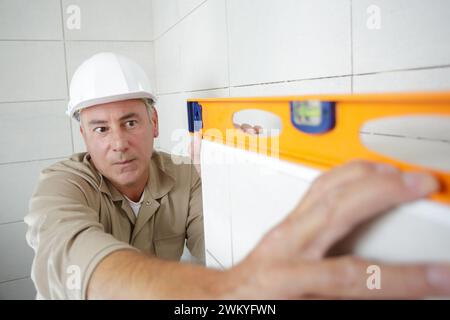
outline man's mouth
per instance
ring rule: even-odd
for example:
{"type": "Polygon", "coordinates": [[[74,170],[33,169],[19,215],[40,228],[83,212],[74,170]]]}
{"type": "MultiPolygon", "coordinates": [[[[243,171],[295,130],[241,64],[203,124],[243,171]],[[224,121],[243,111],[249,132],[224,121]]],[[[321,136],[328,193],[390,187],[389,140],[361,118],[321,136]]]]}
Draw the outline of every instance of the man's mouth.
{"type": "Polygon", "coordinates": [[[130,163],[136,159],[130,159],[128,160],[116,162],[113,164],[118,165],[125,165],[130,163]]]}

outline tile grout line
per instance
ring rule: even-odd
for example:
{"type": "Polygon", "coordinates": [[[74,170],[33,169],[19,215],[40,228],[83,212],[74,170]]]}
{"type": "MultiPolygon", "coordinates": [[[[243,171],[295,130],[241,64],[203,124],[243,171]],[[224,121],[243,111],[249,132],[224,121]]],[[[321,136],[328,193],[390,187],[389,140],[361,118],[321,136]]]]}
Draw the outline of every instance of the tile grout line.
{"type": "Polygon", "coordinates": [[[206,251],[220,267],[224,270],[226,269],[218,259],[207,249],[206,250],[206,251]]]}
{"type": "Polygon", "coordinates": [[[31,277],[30,276],[26,276],[26,277],[17,278],[9,280],[4,281],[0,281],[0,285],[3,284],[10,282],[12,282],[20,280],[31,279],[31,277]]]}
{"type": "Polygon", "coordinates": [[[209,0],[205,0],[202,2],[182,17],[174,24],[167,29],[158,36],[153,39],[153,41],[158,40],[174,28],[184,20],[191,14],[209,0]]]}
{"type": "Polygon", "coordinates": [[[22,164],[26,163],[35,162],[47,161],[52,160],[60,160],[67,159],[67,157],[55,157],[53,158],[36,159],[28,160],[16,161],[0,163],[0,167],[6,165],[22,164]]]}
{"type": "Polygon", "coordinates": [[[226,87],[210,88],[200,89],[196,90],[180,91],[157,93],[161,96],[166,95],[188,93],[217,90],[223,89],[248,87],[268,85],[298,82],[310,81],[317,80],[334,79],[350,77],[353,84],[353,77],[356,76],[374,75],[398,72],[419,71],[426,70],[443,69],[450,68],[450,65],[440,65],[442,66],[412,68],[410,69],[401,69],[385,71],[365,73],[353,74],[340,75],[323,77],[309,78],[288,80],[268,82],[256,83],[238,85],[226,87]]]}
{"type": "Polygon", "coordinates": [[[227,70],[228,90],[228,96],[232,95],[231,94],[231,77],[230,58],[230,39],[229,35],[230,35],[229,29],[228,8],[228,0],[225,0],[225,14],[226,32],[226,36],[227,56],[227,70]]]}
{"type": "MultiPolygon", "coordinates": [[[[65,65],[65,69],[66,89],[66,93],[69,97],[70,93],[69,90],[68,69],[67,61],[66,44],[65,34],[64,19],[64,14],[62,0],[59,1],[60,6],[61,20],[61,24],[63,40],[64,60],[65,65]]],[[[74,153],[74,143],[73,134],[72,121],[73,120],[69,119],[69,124],[71,141],[72,153],[74,153]]]]}
{"type": "Polygon", "coordinates": [[[21,223],[25,223],[24,220],[16,220],[14,221],[0,222],[0,227],[6,225],[21,223]]]}
{"type": "Polygon", "coordinates": [[[38,100],[24,100],[6,101],[0,101],[0,105],[3,104],[21,103],[34,103],[45,102],[49,102],[66,101],[66,99],[42,99],[38,100]]]}
{"type": "Polygon", "coordinates": [[[65,42],[97,42],[109,42],[113,43],[115,42],[136,43],[147,43],[153,41],[152,39],[138,40],[116,39],[84,39],[64,40],[64,37],[61,41],[61,39],[0,39],[0,42],[65,42]]]}
{"type": "Polygon", "coordinates": [[[156,56],[156,40],[154,36],[155,32],[155,25],[154,21],[155,21],[154,17],[155,13],[153,7],[153,1],[151,1],[150,3],[152,22],[152,42],[151,40],[153,55],[153,76],[155,87],[153,88],[154,94],[158,99],[158,93],[157,95],[158,89],[157,71],[156,56]]]}
{"type": "Polygon", "coordinates": [[[157,94],[161,96],[167,95],[198,92],[225,89],[238,88],[258,86],[288,83],[310,81],[317,80],[334,79],[350,77],[353,84],[353,77],[356,76],[374,75],[391,73],[400,72],[417,71],[421,71],[450,68],[450,65],[439,65],[441,66],[423,67],[414,68],[406,69],[400,69],[384,71],[353,74],[340,75],[323,77],[309,78],[278,81],[271,82],[255,83],[238,85],[226,87],[211,88],[185,91],[166,92],[157,94]]]}

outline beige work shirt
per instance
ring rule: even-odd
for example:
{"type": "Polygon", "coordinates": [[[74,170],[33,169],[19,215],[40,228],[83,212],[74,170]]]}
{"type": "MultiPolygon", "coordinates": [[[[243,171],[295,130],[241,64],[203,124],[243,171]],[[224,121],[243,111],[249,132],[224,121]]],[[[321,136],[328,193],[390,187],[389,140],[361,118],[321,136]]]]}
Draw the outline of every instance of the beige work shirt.
{"type": "Polygon", "coordinates": [[[42,171],[37,187],[30,201],[29,213],[24,219],[28,226],[27,241],[35,252],[31,275],[37,290],[37,298],[46,299],[86,299],[87,284],[94,269],[103,258],[114,251],[122,249],[135,249],[164,259],[179,260],[182,254],[185,241],[191,253],[201,261],[204,261],[204,240],[201,189],[201,180],[194,167],[186,158],[176,157],[174,162],[169,154],[154,151],[150,165],[150,177],[144,193],[144,199],[137,218],[133,212],[127,200],[108,180],[99,173],[91,162],[89,154],[83,153],[73,155],[70,159],[57,163],[42,171]]]}

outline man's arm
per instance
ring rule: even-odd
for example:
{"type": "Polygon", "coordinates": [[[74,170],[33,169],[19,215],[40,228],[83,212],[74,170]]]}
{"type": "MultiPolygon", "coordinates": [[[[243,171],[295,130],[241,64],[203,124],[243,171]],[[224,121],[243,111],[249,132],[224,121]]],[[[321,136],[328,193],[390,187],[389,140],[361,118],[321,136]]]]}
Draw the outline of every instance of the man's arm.
{"type": "Polygon", "coordinates": [[[176,262],[163,260],[130,250],[120,250],[110,254],[98,265],[90,280],[87,295],[87,299],[216,299],[221,297],[224,290],[220,287],[225,279],[225,273],[191,264],[183,264],[176,262]]]}
{"type": "Polygon", "coordinates": [[[403,174],[390,166],[358,161],[327,172],[314,182],[308,193],[288,217],[265,235],[256,248],[238,265],[226,271],[217,271],[198,266],[168,262],[126,250],[113,252],[99,263],[93,273],[88,286],[88,298],[129,298],[176,299],[180,298],[197,299],[231,298],[264,299],[325,297],[330,298],[415,298],[429,296],[450,295],[450,265],[385,265],[352,257],[327,257],[326,253],[331,246],[345,236],[360,223],[397,205],[423,197],[437,190],[439,186],[433,177],[423,174],[403,174]],[[381,269],[383,282],[381,290],[369,290],[366,285],[368,265],[377,264],[381,269]]]}
{"type": "Polygon", "coordinates": [[[85,181],[67,173],[47,171],[41,175],[37,188],[30,201],[30,211],[24,220],[28,227],[26,238],[30,246],[34,249],[35,255],[31,270],[32,277],[39,298],[48,299],[84,299],[86,295],[87,281],[99,262],[112,252],[125,249],[132,250],[137,250],[128,244],[118,240],[111,235],[105,232],[103,226],[99,221],[98,213],[88,204],[87,195],[82,190],[95,194],[96,190],[91,188],[85,181]]]}

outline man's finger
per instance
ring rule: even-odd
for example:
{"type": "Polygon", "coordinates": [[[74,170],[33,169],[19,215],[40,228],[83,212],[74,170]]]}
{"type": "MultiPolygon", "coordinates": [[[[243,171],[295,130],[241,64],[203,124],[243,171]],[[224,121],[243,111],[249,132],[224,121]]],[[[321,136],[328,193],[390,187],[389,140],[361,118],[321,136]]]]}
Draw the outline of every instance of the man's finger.
{"type": "Polygon", "coordinates": [[[438,189],[438,182],[431,176],[426,174],[416,173],[379,173],[372,175],[370,183],[364,180],[358,180],[348,184],[348,188],[344,191],[340,190],[335,194],[324,200],[320,206],[322,210],[327,210],[331,213],[320,213],[321,217],[327,220],[324,224],[322,229],[304,251],[305,257],[310,252],[319,257],[323,257],[326,252],[332,245],[345,236],[359,224],[400,204],[421,198],[438,189]]]}
{"type": "Polygon", "coordinates": [[[360,179],[365,178],[377,172],[382,173],[398,172],[398,169],[389,164],[371,162],[364,160],[355,160],[348,163],[344,164],[325,172],[313,182],[307,194],[300,203],[300,210],[309,209],[312,205],[321,200],[322,195],[330,190],[342,187],[348,183],[360,179]]]}
{"type": "Polygon", "coordinates": [[[303,297],[355,298],[371,299],[376,298],[382,299],[440,297],[450,297],[450,264],[433,266],[417,265],[380,265],[352,257],[345,257],[334,259],[329,259],[319,262],[306,264],[302,261],[300,269],[302,274],[292,278],[299,279],[300,292],[303,297]]]}
{"type": "Polygon", "coordinates": [[[295,239],[290,243],[294,245],[292,249],[302,253],[302,257],[308,259],[320,259],[329,247],[344,236],[358,224],[399,204],[417,199],[437,190],[439,186],[436,180],[430,175],[419,173],[409,173],[373,171],[360,178],[346,182],[341,188],[330,189],[314,202],[307,207],[301,205],[280,225],[288,238],[295,239]]]}

